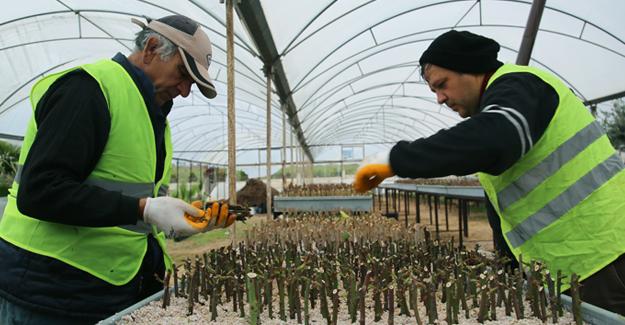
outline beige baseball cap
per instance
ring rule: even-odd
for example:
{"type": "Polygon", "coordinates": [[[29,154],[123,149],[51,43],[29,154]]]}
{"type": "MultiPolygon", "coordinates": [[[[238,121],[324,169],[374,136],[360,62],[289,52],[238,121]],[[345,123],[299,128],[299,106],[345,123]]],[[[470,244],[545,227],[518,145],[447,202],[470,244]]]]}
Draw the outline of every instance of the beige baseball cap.
{"type": "Polygon", "coordinates": [[[197,22],[185,16],[179,15],[172,15],[154,20],[148,20],[147,25],[138,19],[132,18],[131,21],[144,29],[148,28],[160,34],[169,40],[178,47],[182,59],[189,74],[193,78],[201,92],[205,97],[210,98],[216,97],[216,91],[214,85],[209,76],[208,71],[212,56],[212,48],[211,43],[208,37],[197,22]]]}

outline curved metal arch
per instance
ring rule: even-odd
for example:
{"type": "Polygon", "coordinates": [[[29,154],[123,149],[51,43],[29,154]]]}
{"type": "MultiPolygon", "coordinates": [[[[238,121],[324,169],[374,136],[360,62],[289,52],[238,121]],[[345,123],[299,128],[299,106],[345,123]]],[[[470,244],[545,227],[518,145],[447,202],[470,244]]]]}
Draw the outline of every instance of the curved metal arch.
{"type": "Polygon", "coordinates": [[[384,128],[377,128],[368,130],[368,132],[362,132],[362,128],[356,125],[353,125],[349,127],[341,128],[332,134],[319,138],[320,141],[333,141],[331,143],[336,143],[338,146],[343,140],[341,139],[347,138],[351,141],[360,141],[360,139],[367,138],[367,136],[372,136],[378,141],[397,141],[406,137],[406,135],[394,129],[390,128],[382,129],[384,128]]]}
{"type": "MultiPolygon", "coordinates": [[[[406,82],[390,82],[386,83],[370,86],[372,87],[365,88],[345,97],[338,99],[332,103],[328,104],[325,109],[315,116],[311,116],[311,120],[308,122],[312,125],[316,124],[316,121],[323,117],[326,114],[330,113],[329,108],[333,107],[341,103],[346,99],[350,97],[354,96],[374,90],[377,90],[378,88],[396,85],[401,84],[406,84],[406,82]]],[[[321,109],[317,107],[317,111],[321,109]]],[[[415,83],[407,83],[410,84],[417,84],[415,83]]],[[[304,122],[302,120],[302,125],[304,122]]]]}
{"type": "MultiPolygon", "coordinates": [[[[63,3],[60,3],[65,6],[69,10],[60,10],[50,11],[24,16],[18,18],[0,22],[0,26],[10,24],[22,20],[43,16],[67,13],[73,13],[80,16],[79,12],[104,13],[108,13],[148,18],[143,14],[135,14],[125,11],[102,9],[73,9],[63,3]]],[[[258,55],[251,46],[244,41],[239,35],[235,33],[236,38],[238,38],[240,42],[234,42],[238,45],[256,58],[258,55]]],[[[200,6],[193,1],[189,1],[199,8],[220,24],[225,27],[224,23],[206,9],[200,6]]],[[[180,14],[180,13],[152,3],[144,0],[136,2],[142,2],[173,14],[180,14]]],[[[216,34],[222,36],[225,40],[226,35],[200,22],[196,22],[216,34]]],[[[81,17],[86,19],[86,17],[82,16],[81,17]]]]}
{"type": "MultiPolygon", "coordinates": [[[[90,12],[116,14],[124,16],[146,17],[143,15],[135,14],[128,12],[108,10],[84,9],[86,10],[75,11],[71,10],[63,11],[57,11],[25,16],[21,18],[8,21],[4,23],[0,23],[0,27],[6,23],[11,23],[22,20],[42,16],[58,14],[74,14],[86,20],[99,29],[108,35],[109,35],[111,40],[117,40],[115,41],[123,40],[132,42],[135,39],[116,38],[109,34],[97,24],[89,20],[87,17],[80,15],[80,12],[90,12]]],[[[0,51],[25,45],[43,43],[51,41],[81,39],[110,39],[103,37],[75,37],[71,38],[62,38],[30,42],[22,43],[0,49],[0,51]]],[[[247,77],[252,81],[257,83],[262,87],[264,84],[264,77],[256,73],[257,72],[242,61],[235,58],[235,61],[248,70],[253,75],[258,79],[247,77]]],[[[225,38],[225,35],[222,34],[202,23],[198,22],[203,27],[225,38]]],[[[212,46],[220,50],[224,53],[227,51],[213,42],[212,41],[212,46]]],[[[226,65],[218,61],[213,61],[213,62],[225,67],[226,65]]],[[[248,45],[244,46],[240,44],[236,44],[241,48],[245,50],[248,45]]],[[[253,52],[249,53],[256,57],[258,57],[257,53],[253,52]]],[[[120,42],[121,45],[131,50],[126,45],[120,42]]],[[[177,13],[173,11],[169,11],[172,13],[177,13]]],[[[242,72],[239,72],[242,74],[248,76],[242,72]]]]}
{"type": "MultiPolygon", "coordinates": [[[[241,116],[236,120],[242,120],[236,124],[243,129],[247,130],[250,134],[254,134],[260,138],[263,134],[264,129],[265,131],[264,125],[255,123],[255,122],[259,121],[252,116],[241,116]]],[[[172,129],[176,128],[183,128],[183,124],[192,123],[196,120],[201,117],[205,117],[211,115],[208,113],[204,114],[196,114],[189,116],[182,117],[175,119],[171,120],[177,124],[171,126],[172,129]]],[[[202,127],[202,126],[206,127],[205,121],[199,121],[200,125],[195,124],[191,124],[190,129],[195,130],[202,127]]],[[[220,129],[213,129],[202,134],[208,134],[220,129]]],[[[277,132],[273,132],[271,137],[278,137],[279,133],[277,132]]],[[[184,138],[186,134],[179,137],[179,139],[184,138]]]]}
{"type": "MultiPolygon", "coordinates": [[[[349,65],[332,76],[328,80],[332,80],[346,70],[356,65],[363,60],[378,54],[397,47],[433,39],[421,39],[400,43],[387,48],[383,48],[378,51],[373,52],[349,65]]],[[[449,28],[443,27],[404,35],[373,46],[365,49],[345,59],[338,62],[337,65],[351,59],[355,56],[368,51],[376,47],[405,38],[420,34],[427,33],[438,30],[444,30],[449,28]]],[[[625,58],[625,54],[619,53],[612,49],[588,40],[578,38],[571,35],[555,31],[545,29],[541,29],[541,31],[554,34],[565,37],[578,40],[591,45],[598,47],[622,57],[625,58]]],[[[523,28],[519,26],[498,24],[464,25],[461,27],[496,27],[523,28]]],[[[565,81],[572,86],[573,84],[561,76],[553,69],[536,58],[532,58],[532,60],[538,63],[543,67],[552,73],[557,75],[564,81],[565,81]]],[[[303,84],[301,88],[302,88],[336,66],[335,65],[322,71],[303,84]]],[[[316,90],[311,93],[318,95],[321,88],[322,88],[329,83],[325,82],[316,90]]],[[[518,50],[502,45],[501,47],[518,54],[518,50]]],[[[305,101],[303,106],[307,106],[308,102],[316,97],[310,96],[305,101]]],[[[300,110],[305,109],[302,106],[300,110]]]]}
{"type": "MultiPolygon", "coordinates": [[[[29,84],[35,80],[39,78],[44,74],[50,71],[67,64],[74,61],[75,60],[69,60],[59,64],[58,64],[36,75],[21,85],[8,95],[5,99],[0,102],[0,107],[1,107],[14,95],[29,84]]],[[[25,97],[19,100],[15,103],[9,106],[0,112],[0,116],[1,115],[14,106],[19,103],[29,98],[29,96],[25,96],[25,97]]]]}
{"type": "MultiPolygon", "coordinates": [[[[478,0],[448,0],[446,1],[420,6],[400,12],[387,18],[373,24],[352,36],[331,51],[316,64],[298,81],[294,84],[292,92],[294,93],[297,92],[302,81],[306,79],[317,67],[341,48],[359,36],[365,33],[375,27],[386,22],[408,13],[430,7],[441,5],[448,3],[454,2],[469,1],[480,1],[478,0]]],[[[332,22],[335,22],[339,19],[337,19],[332,22]]],[[[325,25],[324,28],[327,26],[329,25],[325,25]]],[[[342,18],[343,16],[339,17],[342,18]]]]}
{"type": "Polygon", "coordinates": [[[381,130],[377,129],[371,131],[360,136],[355,138],[353,135],[358,128],[356,125],[351,128],[341,129],[333,134],[333,138],[337,140],[348,137],[351,141],[355,139],[359,141],[365,142],[365,140],[369,140],[372,142],[387,141],[395,141],[399,138],[401,138],[401,134],[388,130],[385,132],[381,130]]]}
{"type": "MultiPolygon", "coordinates": [[[[406,111],[410,113],[416,113],[423,114],[424,118],[428,118],[434,121],[437,127],[446,127],[453,123],[457,123],[457,121],[452,119],[451,121],[443,121],[438,115],[433,113],[433,112],[422,109],[404,105],[395,105],[397,104],[388,107],[390,111],[384,112],[389,116],[399,115],[400,117],[410,119],[416,122],[421,122],[421,120],[415,120],[414,116],[409,114],[404,114],[403,111],[406,111]]],[[[371,104],[373,105],[357,106],[353,106],[349,108],[351,111],[342,115],[349,118],[352,114],[361,114],[364,112],[371,114],[369,115],[378,116],[380,105],[371,104]]],[[[438,130],[426,125],[425,125],[428,130],[434,132],[438,130]]],[[[386,115],[385,118],[389,118],[386,115]]]]}
{"type": "MultiPolygon", "coordinates": [[[[298,113],[303,112],[307,108],[307,104],[315,98],[330,97],[336,93],[356,82],[382,72],[390,71],[396,69],[400,69],[409,67],[418,66],[418,61],[409,61],[371,71],[345,81],[322,93],[321,89],[325,87],[333,80],[348,69],[360,62],[360,60],[356,63],[345,67],[323,82],[318,88],[311,92],[314,96],[308,97],[304,103],[297,110],[298,113]]],[[[308,116],[302,116],[302,119],[306,119],[308,116]]]]}
{"type": "MultiPolygon", "coordinates": [[[[190,145],[193,145],[199,141],[201,141],[208,136],[210,140],[201,142],[206,145],[214,142],[213,140],[217,141],[219,137],[223,138],[223,128],[217,128],[201,133],[203,134],[198,135],[194,132],[206,126],[202,121],[194,122],[198,120],[188,117],[181,118],[182,122],[177,124],[176,128],[185,123],[195,123],[188,128],[192,131],[190,132],[182,134],[176,139],[176,143],[179,143],[184,146],[182,150],[188,150],[190,145]],[[219,136],[214,138],[214,132],[219,132],[219,136]],[[184,144],[190,142],[188,146],[184,144]]],[[[238,126],[249,131],[241,133],[241,134],[250,138],[258,139],[258,141],[265,141],[264,124],[252,129],[248,126],[255,124],[253,123],[259,121],[253,117],[242,116],[236,120],[238,126]],[[241,123],[243,122],[250,122],[248,123],[241,123]]],[[[210,114],[198,114],[194,116],[206,116],[210,114]]],[[[272,137],[278,137],[278,133],[274,133],[272,137]]],[[[239,138],[240,141],[243,138],[239,138]]]]}
{"type": "MultiPolygon", "coordinates": [[[[564,81],[578,94],[585,100],[585,97],[569,80],[561,75],[556,71],[534,57],[532,60],[564,81]]],[[[383,49],[371,54],[374,55],[395,47],[422,41],[424,40],[416,40],[413,41],[402,43],[395,46],[383,49]]],[[[362,76],[351,79],[349,83],[343,86],[343,89],[353,82],[360,80],[362,76]]],[[[552,31],[547,31],[549,32],[571,38],[574,38],[570,35],[552,31]]],[[[388,42],[417,34],[424,33],[420,32],[418,33],[414,33],[390,40],[388,42]]],[[[586,40],[581,40],[585,42],[605,49],[605,47],[586,40]]],[[[519,51],[506,46],[500,46],[512,52],[517,52],[519,51]]],[[[470,25],[470,27],[482,27],[491,26],[493,25],[470,25]]],[[[317,91],[324,87],[327,83],[324,83],[316,92],[312,92],[317,96],[320,93],[317,91]]],[[[356,64],[362,60],[359,60],[345,68],[341,72],[356,64]]],[[[516,26],[510,25],[496,25],[500,27],[512,27],[517,28],[516,26]]],[[[620,56],[625,56],[610,49],[607,49],[620,56]]],[[[333,93],[337,93],[340,89],[335,88],[333,93]]],[[[313,98],[315,98],[312,96],[305,101],[307,102],[313,98]]],[[[360,52],[361,53],[375,47],[375,46],[360,52]]],[[[364,57],[367,58],[371,56],[371,55],[364,57]]],[[[345,100],[347,97],[339,101],[345,100]]],[[[305,119],[309,116],[302,118],[305,119]]],[[[366,74],[367,77],[370,74],[366,74]]]]}
{"type": "MultiPolygon", "coordinates": [[[[176,110],[183,109],[189,109],[190,106],[192,110],[193,109],[203,107],[204,105],[210,108],[218,109],[219,115],[226,116],[226,114],[221,112],[221,110],[227,110],[226,106],[221,104],[216,104],[208,102],[204,102],[203,105],[194,104],[186,105],[175,105],[176,110]]],[[[245,113],[255,116],[258,119],[252,120],[259,123],[265,122],[266,116],[266,112],[263,112],[261,108],[259,108],[258,112],[262,112],[264,114],[257,113],[257,110],[246,110],[245,113]]],[[[281,112],[278,107],[272,105],[272,117],[281,119],[282,117],[281,112]]],[[[171,122],[180,120],[184,118],[190,118],[187,116],[173,119],[169,119],[171,122]]],[[[237,100],[247,104],[250,106],[259,107],[249,102],[242,100],[237,100]]],[[[281,125],[275,125],[281,133],[282,128],[281,125]]],[[[210,114],[199,114],[193,116],[205,116],[210,114]]],[[[182,121],[178,123],[185,122],[182,121]]],[[[240,108],[238,111],[240,112],[240,108]]]]}
{"type": "MultiPolygon", "coordinates": [[[[335,0],[320,12],[307,23],[289,43],[280,55],[280,56],[284,56],[294,49],[298,47],[300,44],[334,22],[334,20],[327,23],[322,26],[314,31],[306,37],[293,46],[293,48],[289,48],[294,41],[317,19],[328,9],[337,1],[335,0]]],[[[376,0],[372,0],[351,9],[336,18],[339,19],[375,1],[376,0]]]]}
{"type": "MultiPolygon", "coordinates": [[[[473,0],[449,0],[417,7],[401,12],[376,23],[359,32],[338,46],[330,52],[314,66],[297,82],[293,88],[293,94],[301,88],[300,85],[316,68],[333,54],[354,39],[381,24],[405,14],[415,11],[430,7],[442,5],[454,2],[475,1],[473,0]]],[[[623,44],[625,44],[622,40],[595,24],[575,15],[565,12],[561,10],[546,6],[546,8],[562,13],[592,26],[606,33],[623,44]]],[[[500,0],[502,1],[513,2],[531,5],[531,3],[517,0],[500,0]]],[[[480,23],[478,26],[486,27],[491,26],[497,27],[500,24],[487,24],[485,25],[480,23]]],[[[524,26],[519,26],[509,25],[507,27],[524,28],[524,26]]],[[[432,31],[444,29],[450,29],[448,28],[436,28],[428,31],[432,31]]],[[[475,25],[462,25],[462,27],[469,27],[475,25]]],[[[547,32],[547,30],[540,29],[538,30],[547,32]]],[[[588,41],[580,38],[575,38],[584,41],[588,41]]],[[[573,38],[570,34],[566,36],[573,38]]],[[[590,44],[597,45],[589,41],[590,44]]],[[[480,0],[474,0],[478,2],[480,0]]],[[[457,27],[457,25],[452,27],[457,27]]]]}
{"type": "MultiPolygon", "coordinates": [[[[316,140],[321,141],[316,138],[319,131],[328,128],[341,127],[356,124],[360,127],[361,130],[366,127],[362,124],[357,124],[362,121],[366,121],[365,125],[369,125],[372,119],[378,114],[375,110],[380,107],[376,105],[368,105],[370,106],[358,107],[353,107],[352,111],[346,114],[342,114],[342,120],[346,120],[347,122],[340,125],[335,125],[342,122],[337,122],[331,121],[326,124],[318,126],[315,131],[309,133],[311,141],[316,140]],[[352,115],[356,115],[358,118],[352,118],[352,115]]],[[[395,111],[389,113],[384,119],[392,122],[396,121],[396,117],[400,119],[399,124],[408,126],[414,128],[416,123],[418,123],[431,132],[435,132],[436,130],[428,124],[419,119],[415,119],[413,116],[395,111]],[[413,122],[410,124],[406,124],[406,120],[413,122]]],[[[442,121],[432,114],[416,110],[418,112],[434,119],[444,126],[449,126],[449,124],[442,121]]],[[[415,110],[410,107],[401,105],[397,105],[392,108],[398,108],[402,110],[415,111],[415,110]]]]}
{"type": "MultiPolygon", "coordinates": [[[[311,143],[326,143],[320,140],[324,138],[318,136],[319,134],[322,135],[327,133],[326,130],[329,129],[333,130],[338,129],[342,129],[346,127],[346,125],[342,124],[341,121],[331,121],[329,125],[322,127],[318,128],[314,131],[309,134],[309,138],[311,141],[311,143]]],[[[371,119],[371,115],[358,114],[359,117],[349,119],[348,127],[354,126],[362,130],[363,125],[357,123],[364,121],[368,121],[371,119]]],[[[392,115],[385,118],[389,121],[401,125],[406,125],[408,119],[407,115],[403,117],[395,115],[392,115]]],[[[354,114],[357,114],[355,111],[354,114]]],[[[427,127],[427,125],[423,125],[427,127]]]]}
{"type": "MultiPolygon", "coordinates": [[[[193,123],[188,127],[192,132],[181,133],[181,135],[177,137],[178,142],[185,142],[187,138],[191,137],[191,140],[198,141],[202,141],[206,137],[211,136],[212,133],[216,132],[225,133],[223,129],[217,128],[207,131],[201,132],[203,133],[199,135],[195,134],[196,130],[203,130],[207,125],[202,121],[198,121],[188,120],[188,123],[193,123]]],[[[259,137],[261,137],[262,133],[256,134],[255,130],[251,129],[244,124],[237,120],[237,125],[241,128],[248,131],[241,134],[254,134],[259,137]]],[[[187,150],[190,148],[185,147],[181,149],[187,150]]],[[[241,118],[241,120],[246,120],[246,118],[241,118]]],[[[209,143],[210,141],[205,142],[209,143]]]]}

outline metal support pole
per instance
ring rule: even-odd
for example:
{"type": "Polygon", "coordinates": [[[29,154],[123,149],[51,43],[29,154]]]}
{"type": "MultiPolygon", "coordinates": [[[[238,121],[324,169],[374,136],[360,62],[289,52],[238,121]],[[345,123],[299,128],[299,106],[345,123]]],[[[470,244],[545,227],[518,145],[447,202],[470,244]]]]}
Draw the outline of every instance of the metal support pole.
{"type": "Polygon", "coordinates": [[[339,172],[340,176],[340,183],[343,184],[343,173],[344,175],[343,169],[344,171],[343,162],[344,157],[343,152],[343,145],[340,145],[340,168],[339,172]]]}
{"type": "Polygon", "coordinates": [[[405,227],[408,227],[408,223],[409,207],[409,197],[410,193],[407,191],[405,191],[404,194],[404,200],[405,218],[405,227]]]}
{"type": "Polygon", "coordinates": [[[286,187],[286,178],[285,174],[286,164],[286,127],[287,129],[286,120],[286,112],[285,114],[286,109],[284,105],[282,105],[282,148],[281,152],[282,164],[282,169],[281,167],[282,172],[281,177],[282,175],[282,190],[283,192],[286,187]]]}
{"type": "Polygon", "coordinates": [[[266,140],[267,144],[266,157],[266,166],[267,180],[266,189],[267,191],[266,196],[266,200],[267,216],[272,218],[272,198],[271,175],[271,109],[271,74],[272,76],[271,66],[265,66],[266,78],[266,92],[267,108],[266,117],[267,121],[266,134],[267,139],[266,140]]]}
{"type": "Polygon", "coordinates": [[[516,63],[518,65],[528,65],[531,55],[535,41],[546,0],[533,0],[532,7],[531,7],[527,22],[522,41],[517,58],[516,63]]]}
{"type": "Polygon", "coordinates": [[[427,194],[428,205],[430,220],[430,226],[433,222],[432,205],[431,199],[432,201],[432,196],[429,194],[427,194]]]}
{"type": "Polygon", "coordinates": [[[450,200],[446,197],[444,197],[445,214],[446,226],[446,231],[449,231],[449,226],[448,209],[448,200],[450,200]]]}
{"type": "Polygon", "coordinates": [[[421,216],[420,215],[420,196],[418,192],[415,192],[416,201],[415,205],[416,213],[416,222],[417,224],[420,223],[421,216]]]}
{"type": "Polygon", "coordinates": [[[294,130],[290,129],[290,162],[291,180],[291,184],[294,184],[294,180],[296,169],[295,171],[294,160],[294,156],[293,137],[293,131],[294,130]]]}
{"type": "Polygon", "coordinates": [[[388,188],[385,188],[384,191],[385,197],[385,201],[386,215],[388,215],[389,211],[389,204],[388,200],[389,202],[388,188]]]}
{"type": "Polygon", "coordinates": [[[459,247],[462,248],[463,244],[463,223],[464,225],[463,218],[463,211],[462,204],[463,200],[462,199],[458,199],[458,213],[459,233],[459,247]]]}
{"type": "MultiPolygon", "coordinates": [[[[227,42],[226,50],[227,58],[227,89],[228,145],[228,200],[231,205],[235,205],[237,201],[236,194],[236,135],[235,112],[235,81],[234,38],[233,15],[233,2],[236,0],[226,0],[226,20],[227,42]]],[[[236,240],[236,221],[232,226],[231,239],[233,244],[236,240]]]]}
{"type": "Polygon", "coordinates": [[[435,224],[436,234],[436,239],[438,240],[440,239],[439,228],[439,197],[440,196],[436,195],[434,197],[434,202],[435,218],[436,226],[435,224]]]}
{"type": "Polygon", "coordinates": [[[463,200],[463,206],[464,204],[463,210],[464,214],[463,218],[464,226],[464,233],[467,238],[469,236],[468,231],[468,219],[470,211],[470,207],[469,202],[468,200],[463,200]]]}

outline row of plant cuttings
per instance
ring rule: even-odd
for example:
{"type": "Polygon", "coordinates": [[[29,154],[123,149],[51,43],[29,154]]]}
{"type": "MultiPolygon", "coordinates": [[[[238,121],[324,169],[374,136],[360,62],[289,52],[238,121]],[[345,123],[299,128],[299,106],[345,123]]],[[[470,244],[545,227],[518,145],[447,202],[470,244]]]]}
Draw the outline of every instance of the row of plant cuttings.
{"type": "Polygon", "coordinates": [[[294,197],[328,196],[362,196],[365,195],[355,192],[351,184],[314,184],[296,185],[290,184],[282,191],[281,196],[294,197]]]}
{"type": "MultiPolygon", "coordinates": [[[[530,262],[526,278],[519,270],[506,269],[507,260],[500,258],[489,259],[478,252],[455,248],[453,241],[445,244],[430,240],[426,234],[426,240],[419,242],[367,240],[348,240],[316,243],[300,241],[239,243],[237,248],[229,247],[207,252],[193,263],[189,259],[180,271],[177,267],[166,276],[163,308],[169,304],[171,294],[188,298],[188,313],[192,314],[196,304],[210,308],[212,321],[217,319],[217,305],[231,304],[234,311],[256,323],[265,310],[270,318],[275,318],[274,309],[281,320],[289,318],[306,323],[310,322],[310,310],[318,308],[329,324],[336,324],[340,305],[346,304],[352,322],[364,323],[367,310],[373,305],[374,319],[379,322],[384,312],[388,311],[388,322],[392,324],[396,307],[401,315],[414,317],[417,324],[433,323],[439,318],[437,304],[444,304],[445,320],[450,324],[457,323],[462,309],[465,318],[472,317],[470,310],[477,309],[477,321],[497,320],[496,307],[503,307],[507,316],[514,314],[518,320],[532,315],[545,322],[549,317],[555,324],[563,313],[559,297],[563,277],[558,273],[554,282],[548,271],[538,263],[530,262]],[[530,308],[526,311],[523,302],[528,300],[530,308]],[[424,306],[425,314],[421,316],[419,306],[424,306]]],[[[576,321],[580,321],[578,283],[575,274],[571,280],[576,321]]]]}
{"type": "Polygon", "coordinates": [[[474,177],[448,177],[444,178],[427,178],[405,179],[399,179],[395,181],[398,183],[405,184],[428,185],[433,185],[456,186],[479,186],[480,184],[478,179],[474,177]]]}
{"type": "Polygon", "coordinates": [[[249,243],[259,242],[286,241],[300,241],[305,240],[322,242],[326,241],[357,240],[361,238],[372,240],[381,240],[392,239],[410,241],[419,241],[423,239],[423,226],[414,225],[408,228],[393,220],[383,217],[378,213],[347,214],[343,212],[297,212],[291,214],[287,213],[283,218],[265,221],[246,232],[245,240],[249,243]]]}

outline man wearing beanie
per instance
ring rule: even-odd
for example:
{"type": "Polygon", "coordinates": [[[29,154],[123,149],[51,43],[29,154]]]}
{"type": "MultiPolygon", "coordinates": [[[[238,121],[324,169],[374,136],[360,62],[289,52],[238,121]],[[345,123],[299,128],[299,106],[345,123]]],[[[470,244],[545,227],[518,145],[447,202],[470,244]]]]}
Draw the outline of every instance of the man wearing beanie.
{"type": "MultiPolygon", "coordinates": [[[[355,174],[354,188],[362,193],[375,187],[386,178],[395,175],[412,178],[426,178],[478,174],[490,204],[489,218],[499,251],[517,260],[520,256],[527,262],[534,260],[544,263],[554,277],[559,269],[569,278],[574,273],[582,279],[581,300],[625,316],[625,217],[625,203],[620,194],[625,185],[625,174],[622,163],[601,127],[583,104],[561,80],[549,73],[532,67],[504,64],[496,59],[500,44],[491,39],[465,31],[452,30],[441,35],[434,40],[420,58],[421,74],[437,98],[438,103],[446,105],[466,120],[426,138],[398,142],[389,153],[370,158],[355,174]]],[[[569,289],[568,279],[562,290],[569,289]]]]}

